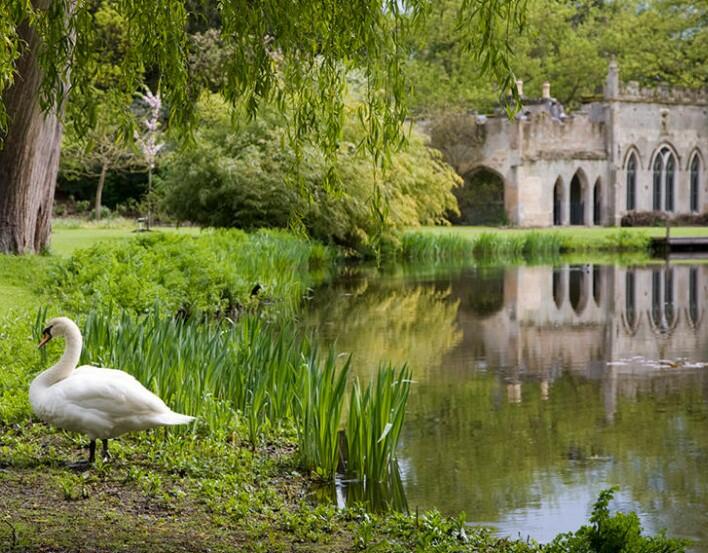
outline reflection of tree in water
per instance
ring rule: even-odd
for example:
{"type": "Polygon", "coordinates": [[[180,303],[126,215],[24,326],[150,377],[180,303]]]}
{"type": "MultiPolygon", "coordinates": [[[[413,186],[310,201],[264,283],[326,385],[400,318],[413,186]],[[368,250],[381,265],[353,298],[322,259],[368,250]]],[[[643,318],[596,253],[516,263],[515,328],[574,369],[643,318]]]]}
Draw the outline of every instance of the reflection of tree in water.
{"type": "Polygon", "coordinates": [[[494,314],[501,310],[504,304],[504,269],[500,267],[482,269],[466,275],[452,283],[453,294],[462,300],[461,309],[472,313],[480,318],[485,318],[494,314]]]}
{"type": "Polygon", "coordinates": [[[450,299],[450,288],[439,289],[422,284],[402,287],[399,281],[395,287],[376,281],[372,283],[365,278],[344,286],[337,286],[317,292],[317,300],[305,314],[307,327],[317,329],[317,335],[327,343],[335,342],[339,351],[352,353],[354,370],[361,375],[375,369],[383,362],[391,362],[397,365],[407,363],[413,368],[415,380],[425,379],[429,370],[438,366],[444,354],[458,344],[463,336],[456,323],[459,300],[450,299]]]}

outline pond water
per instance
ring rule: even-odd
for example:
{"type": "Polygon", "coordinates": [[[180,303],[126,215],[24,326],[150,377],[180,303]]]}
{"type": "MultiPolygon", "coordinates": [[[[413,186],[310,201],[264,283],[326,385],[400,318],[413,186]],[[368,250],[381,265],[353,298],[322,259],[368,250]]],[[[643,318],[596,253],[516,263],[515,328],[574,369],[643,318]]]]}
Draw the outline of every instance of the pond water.
{"type": "MultiPolygon", "coordinates": [[[[708,305],[708,264],[662,264],[634,267],[565,264],[556,266],[399,268],[385,272],[356,268],[314,293],[303,316],[307,325],[339,350],[352,353],[354,367],[365,378],[383,361],[409,362],[415,377],[398,455],[402,485],[410,511],[437,508],[449,514],[464,512],[471,523],[494,526],[501,535],[532,537],[544,543],[560,532],[576,529],[587,520],[598,493],[613,484],[619,487],[612,507],[639,512],[645,529],[694,540],[693,551],[708,551],[708,305]]],[[[340,502],[347,495],[339,489],[340,502]]]]}

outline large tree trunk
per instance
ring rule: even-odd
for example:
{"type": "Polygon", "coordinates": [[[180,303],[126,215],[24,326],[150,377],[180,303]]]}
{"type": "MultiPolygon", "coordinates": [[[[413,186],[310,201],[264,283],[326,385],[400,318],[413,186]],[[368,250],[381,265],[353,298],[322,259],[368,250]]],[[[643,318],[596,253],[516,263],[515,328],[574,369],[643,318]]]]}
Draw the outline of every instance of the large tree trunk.
{"type": "MultiPolygon", "coordinates": [[[[18,29],[20,38],[28,45],[16,65],[17,73],[14,84],[6,92],[4,99],[9,118],[8,132],[0,156],[0,252],[11,253],[39,252],[48,246],[50,235],[50,223],[56,179],[58,173],[62,126],[54,110],[44,113],[39,104],[39,93],[42,77],[42,73],[38,58],[40,39],[25,21],[18,29]]],[[[46,4],[46,1],[32,4],[46,4]]]]}

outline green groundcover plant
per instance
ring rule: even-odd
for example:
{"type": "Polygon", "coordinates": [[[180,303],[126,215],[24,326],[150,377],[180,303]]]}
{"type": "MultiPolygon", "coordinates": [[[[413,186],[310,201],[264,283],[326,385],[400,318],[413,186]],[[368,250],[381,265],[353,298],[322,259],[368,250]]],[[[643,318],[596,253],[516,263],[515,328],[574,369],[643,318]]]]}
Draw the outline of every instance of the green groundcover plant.
{"type": "Polygon", "coordinates": [[[58,262],[47,276],[45,290],[58,299],[61,304],[75,312],[85,312],[91,307],[110,306],[143,314],[156,305],[166,313],[188,316],[198,313],[214,316],[235,318],[246,309],[265,303],[277,310],[289,311],[298,303],[305,292],[332,265],[333,251],[319,244],[283,231],[265,230],[250,234],[237,230],[203,231],[198,237],[163,233],[149,233],[128,241],[106,242],[75,252],[71,258],[58,262]],[[253,298],[250,294],[258,283],[262,287],[253,298]]]}

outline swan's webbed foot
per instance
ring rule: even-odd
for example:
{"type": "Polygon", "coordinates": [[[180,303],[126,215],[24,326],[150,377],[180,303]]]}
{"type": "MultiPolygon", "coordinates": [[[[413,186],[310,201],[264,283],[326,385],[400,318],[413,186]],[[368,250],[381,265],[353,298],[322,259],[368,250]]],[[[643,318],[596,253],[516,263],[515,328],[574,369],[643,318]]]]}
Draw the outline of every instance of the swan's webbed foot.
{"type": "Polygon", "coordinates": [[[79,472],[84,472],[88,470],[92,467],[93,463],[92,463],[87,460],[80,461],[71,463],[67,463],[67,467],[72,470],[79,472]]]}
{"type": "Polygon", "coordinates": [[[82,471],[86,471],[94,464],[95,460],[96,444],[96,439],[90,441],[89,448],[89,456],[88,460],[81,461],[73,463],[69,463],[67,466],[73,470],[82,471]]]}

